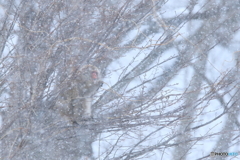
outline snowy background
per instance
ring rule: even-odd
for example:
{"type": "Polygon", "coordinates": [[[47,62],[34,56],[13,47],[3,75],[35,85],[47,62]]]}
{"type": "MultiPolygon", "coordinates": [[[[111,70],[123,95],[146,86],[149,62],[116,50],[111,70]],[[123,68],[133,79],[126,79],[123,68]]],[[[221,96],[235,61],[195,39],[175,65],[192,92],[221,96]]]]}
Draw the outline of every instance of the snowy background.
{"type": "Polygon", "coordinates": [[[36,0],[12,0],[8,1],[0,0],[0,92],[1,125],[0,136],[0,159],[59,159],[138,160],[173,159],[177,160],[192,159],[239,159],[240,156],[209,157],[211,152],[235,152],[240,154],[239,134],[240,124],[239,108],[240,104],[239,98],[240,38],[240,1],[210,0],[125,0],[121,1],[111,0],[98,1],[94,0],[64,0],[58,1],[36,0]],[[75,80],[70,78],[78,69],[87,64],[96,65],[101,71],[103,84],[94,95],[92,105],[94,118],[76,125],[69,125],[68,121],[54,109],[58,101],[58,96],[64,89],[64,84],[75,80]]]}

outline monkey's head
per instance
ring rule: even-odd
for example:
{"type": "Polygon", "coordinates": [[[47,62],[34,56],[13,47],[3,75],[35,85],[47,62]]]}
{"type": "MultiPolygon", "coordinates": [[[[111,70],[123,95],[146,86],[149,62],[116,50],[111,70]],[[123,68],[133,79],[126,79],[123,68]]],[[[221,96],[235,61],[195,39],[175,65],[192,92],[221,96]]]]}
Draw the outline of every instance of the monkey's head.
{"type": "Polygon", "coordinates": [[[81,71],[80,74],[82,81],[89,83],[96,82],[100,81],[101,77],[99,69],[95,66],[91,65],[87,65],[83,67],[82,67],[80,71],[81,71]]]}

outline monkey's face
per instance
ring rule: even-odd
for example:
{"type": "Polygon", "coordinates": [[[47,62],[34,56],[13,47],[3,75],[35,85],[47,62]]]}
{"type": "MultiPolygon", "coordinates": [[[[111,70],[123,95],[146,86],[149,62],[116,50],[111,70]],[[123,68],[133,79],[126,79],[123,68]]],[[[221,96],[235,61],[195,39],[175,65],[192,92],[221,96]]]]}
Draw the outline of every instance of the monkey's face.
{"type": "Polygon", "coordinates": [[[92,71],[91,75],[92,79],[96,80],[97,78],[98,80],[98,73],[96,71],[92,71]]]}

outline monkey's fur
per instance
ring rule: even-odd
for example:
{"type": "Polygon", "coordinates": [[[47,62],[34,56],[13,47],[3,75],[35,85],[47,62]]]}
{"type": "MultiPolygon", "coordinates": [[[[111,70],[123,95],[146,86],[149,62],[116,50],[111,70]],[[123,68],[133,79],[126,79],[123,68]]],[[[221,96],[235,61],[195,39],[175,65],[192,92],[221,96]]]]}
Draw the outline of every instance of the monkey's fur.
{"type": "Polygon", "coordinates": [[[73,122],[77,122],[91,118],[92,118],[92,111],[91,107],[92,101],[92,96],[96,93],[97,89],[102,85],[101,77],[99,69],[95,66],[91,65],[87,65],[83,67],[80,70],[73,79],[67,86],[67,88],[63,90],[60,94],[60,96],[56,106],[58,111],[63,115],[65,116],[73,122]]]}

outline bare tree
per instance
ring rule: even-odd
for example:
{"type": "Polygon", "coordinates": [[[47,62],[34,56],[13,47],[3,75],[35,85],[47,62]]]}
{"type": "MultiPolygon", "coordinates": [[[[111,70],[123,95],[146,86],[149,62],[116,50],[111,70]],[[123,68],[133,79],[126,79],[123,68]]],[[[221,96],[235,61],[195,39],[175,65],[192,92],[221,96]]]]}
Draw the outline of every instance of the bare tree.
{"type": "Polygon", "coordinates": [[[149,1],[143,0],[126,0],[122,1],[110,0],[95,1],[75,0],[52,1],[42,0],[0,1],[0,69],[0,105],[1,109],[0,154],[1,159],[94,159],[129,159],[207,159],[211,152],[239,152],[239,75],[239,43],[240,15],[239,11],[240,3],[236,1],[209,1],[193,0],[181,2],[156,0],[149,1]],[[101,70],[103,85],[97,84],[87,97],[81,86],[87,83],[81,77],[81,68],[87,65],[95,66],[101,70]],[[91,99],[91,118],[86,120],[82,114],[70,114],[69,103],[61,103],[62,110],[66,109],[68,114],[64,114],[56,109],[59,104],[60,100],[70,100],[73,107],[81,110],[82,104],[90,104],[87,99],[91,99]],[[74,92],[74,98],[65,97],[69,90],[74,92]],[[68,123],[71,118],[78,119],[76,123],[68,123]]]}

